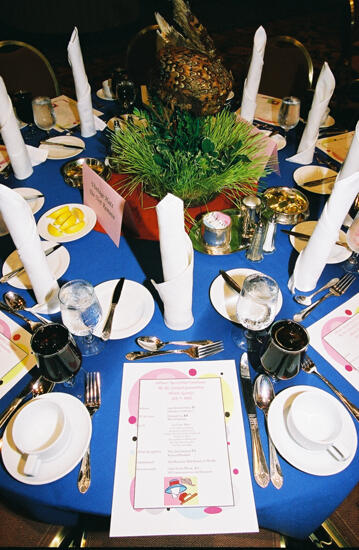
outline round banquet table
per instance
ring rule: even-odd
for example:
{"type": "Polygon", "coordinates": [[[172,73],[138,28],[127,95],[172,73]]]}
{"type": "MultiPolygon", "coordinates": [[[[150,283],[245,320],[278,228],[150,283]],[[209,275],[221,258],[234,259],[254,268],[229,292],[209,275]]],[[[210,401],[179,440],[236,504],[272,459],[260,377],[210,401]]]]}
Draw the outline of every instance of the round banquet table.
{"type": "MultiPolygon", "coordinates": [[[[65,244],[70,256],[70,265],[58,284],[77,278],[85,278],[95,285],[104,281],[124,277],[145,285],[155,297],[155,311],[150,323],[140,333],[158,335],[162,340],[199,339],[223,339],[225,349],[213,359],[234,359],[238,370],[241,352],[234,344],[231,337],[232,323],[217,313],[210,300],[209,290],[220,269],[247,268],[257,269],[275,278],[279,284],[283,297],[283,306],[276,318],[290,318],[301,307],[295,303],[287,285],[297,254],[290,244],[288,236],[281,232],[282,227],[290,230],[290,226],[278,226],[275,253],[265,255],[261,263],[252,263],[246,260],[244,251],[222,256],[208,255],[195,251],[194,263],[193,306],[194,324],[188,330],[175,332],[168,329],[164,323],[162,309],[150,280],[161,281],[161,262],[158,242],[121,237],[118,249],[107,234],[94,230],[82,238],[65,244]]],[[[83,496],[77,489],[78,466],[64,477],[52,483],[34,486],[14,480],[1,463],[0,470],[0,492],[6,499],[20,502],[36,517],[42,520],[62,524],[75,524],[80,514],[111,515],[123,363],[126,353],[137,348],[135,340],[138,333],[128,338],[108,341],[101,355],[83,359],[84,370],[100,370],[102,387],[102,406],[93,418],[93,433],[91,447],[92,481],[88,492],[83,496]]],[[[250,470],[259,525],[295,538],[305,538],[319,526],[347,496],[359,480],[358,452],[349,466],[339,474],[325,476],[315,476],[299,470],[280,457],[284,478],[284,485],[279,491],[270,484],[265,490],[257,485],[252,474],[251,439],[241,388],[239,383],[250,470]]],[[[49,160],[34,168],[34,174],[26,180],[18,181],[12,175],[5,183],[12,188],[28,186],[38,189],[45,195],[45,204],[35,216],[36,220],[46,211],[60,204],[82,202],[81,192],[65,184],[60,172],[64,160],[49,160]]],[[[308,352],[320,371],[355,404],[359,405],[358,392],[320,355],[310,345],[308,352]]],[[[290,143],[278,153],[280,172],[268,175],[265,182],[267,186],[293,186],[292,173],[298,166],[285,160],[294,150],[294,143],[290,143]]],[[[359,291],[359,285],[357,280],[343,297],[327,300],[302,323],[307,327],[359,291]]],[[[86,148],[82,156],[96,157],[102,159],[106,156],[108,142],[105,131],[85,140],[86,148]]],[[[276,382],[275,389],[277,393],[287,387],[295,385],[312,385],[331,392],[316,376],[301,372],[293,380],[276,382]]],[[[318,286],[343,273],[341,264],[327,264],[321,276],[318,286]]],[[[1,412],[19,392],[31,376],[27,375],[1,399],[1,412]]],[[[1,237],[1,262],[15,249],[11,236],[1,237]]],[[[257,409],[261,436],[268,462],[268,446],[263,414],[257,409]]],[[[103,119],[108,120],[112,115],[106,102],[96,99],[95,107],[104,111],[103,119]]],[[[145,360],[150,361],[177,361],[174,355],[145,360]]],[[[20,291],[31,305],[35,301],[31,291],[20,291]]],[[[9,284],[3,284],[1,293],[13,289],[9,284]]],[[[257,373],[251,368],[252,382],[257,373]]]]}

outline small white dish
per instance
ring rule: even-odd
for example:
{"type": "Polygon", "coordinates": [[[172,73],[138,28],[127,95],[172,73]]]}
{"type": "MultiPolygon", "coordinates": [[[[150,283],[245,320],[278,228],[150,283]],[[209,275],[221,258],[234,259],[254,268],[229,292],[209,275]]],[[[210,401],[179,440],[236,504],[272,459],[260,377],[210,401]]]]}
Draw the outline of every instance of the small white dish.
{"type": "Polygon", "coordinates": [[[278,151],[282,150],[286,145],[287,144],[286,140],[284,136],[279,133],[269,137],[276,142],[278,151]]]}
{"type": "MultiPolygon", "coordinates": [[[[42,194],[41,191],[34,188],[26,187],[22,187],[20,188],[14,188],[14,191],[18,193],[25,198],[33,196],[38,194],[42,194]]],[[[45,201],[45,197],[39,197],[39,198],[29,201],[28,202],[33,214],[37,213],[43,206],[45,201]]],[[[8,230],[0,232],[0,237],[8,234],[8,230]]]]}
{"type": "MultiPolygon", "coordinates": [[[[238,324],[236,313],[236,307],[239,294],[227,284],[221,275],[220,275],[213,280],[210,289],[210,299],[213,306],[219,314],[225,318],[238,324]]],[[[231,270],[226,271],[241,287],[245,278],[252,273],[262,273],[256,270],[244,268],[236,268],[231,270]]],[[[279,290],[277,310],[277,315],[282,307],[283,299],[281,291],[279,290]]]]}
{"type": "MultiPolygon", "coordinates": [[[[349,258],[352,253],[348,248],[335,244],[334,244],[330,255],[327,261],[328,264],[335,264],[344,261],[349,258]]],[[[293,227],[292,230],[295,231],[310,235],[312,234],[317,223],[317,221],[310,220],[308,221],[302,222],[293,227]]],[[[290,241],[293,247],[297,252],[301,252],[307,245],[308,241],[299,238],[292,235],[289,235],[290,241]]],[[[338,236],[338,240],[346,244],[346,237],[344,231],[340,230],[338,236]]]]}
{"type": "Polygon", "coordinates": [[[67,205],[71,208],[77,207],[82,210],[84,214],[85,225],[81,231],[73,234],[68,234],[61,236],[54,236],[49,233],[48,226],[53,220],[48,217],[51,213],[64,206],[66,206],[66,204],[59,205],[44,213],[38,222],[37,226],[40,236],[47,240],[62,243],[69,242],[80,239],[86,235],[92,230],[96,223],[97,217],[93,209],[82,204],[71,203],[67,205]]]}
{"type": "Polygon", "coordinates": [[[340,472],[349,466],[355,455],[357,447],[357,435],[355,426],[350,414],[340,402],[333,396],[323,390],[315,387],[301,385],[303,386],[293,386],[283,390],[275,397],[270,406],[268,413],[268,429],[273,442],[278,451],[285,460],[300,470],[310,474],[321,476],[332,475],[340,472]],[[300,446],[290,435],[287,426],[286,418],[291,403],[297,395],[305,391],[315,392],[319,395],[323,393],[335,401],[338,413],[341,415],[343,424],[342,435],[350,449],[350,453],[347,459],[341,461],[337,460],[329,453],[325,450],[321,451],[312,451],[300,446]]]}
{"type": "MultiPolygon", "coordinates": [[[[121,339],[131,336],[146,327],[153,315],[154,311],[154,301],[152,295],[143,285],[131,280],[125,279],[122,291],[118,305],[115,310],[112,325],[110,339],[121,339]]],[[[94,331],[95,336],[100,336],[108,315],[110,309],[113,292],[118,280],[104,281],[95,287],[95,291],[101,305],[103,314],[100,324],[94,331]]]]}
{"type": "MultiPolygon", "coordinates": [[[[62,246],[47,256],[47,261],[52,274],[55,280],[59,279],[67,270],[70,262],[70,256],[68,250],[62,246]]],[[[17,249],[8,256],[3,265],[2,270],[2,276],[17,268],[22,266],[22,263],[19,257],[17,249]]],[[[32,285],[26,272],[22,272],[22,273],[9,279],[8,284],[19,289],[32,289],[32,285]]],[[[45,250],[55,245],[54,242],[46,241],[41,241],[42,247],[45,250]]]]}
{"type": "Polygon", "coordinates": [[[325,128],[333,126],[335,123],[335,119],[330,115],[328,115],[324,123],[324,124],[321,125],[320,128],[325,128]]]}
{"type": "Polygon", "coordinates": [[[40,485],[50,483],[63,477],[73,470],[80,461],[84,455],[90,442],[92,431],[91,418],[86,408],[81,401],[72,395],[59,392],[47,393],[36,398],[39,399],[48,399],[53,401],[59,405],[64,411],[67,419],[70,425],[71,433],[71,441],[64,451],[58,458],[42,464],[41,468],[38,474],[32,477],[27,476],[23,473],[24,463],[24,459],[22,455],[15,445],[12,436],[12,428],[14,420],[18,413],[15,413],[9,422],[4,433],[1,452],[3,463],[9,474],[17,480],[26,484],[35,485],[40,485]]]}
{"type": "Polygon", "coordinates": [[[105,96],[103,88],[100,88],[96,93],[97,97],[98,97],[103,100],[110,101],[114,101],[115,98],[111,97],[112,98],[105,96]]]}
{"type": "Polygon", "coordinates": [[[314,186],[304,186],[305,183],[328,177],[335,176],[336,178],[337,172],[327,167],[311,165],[307,165],[299,168],[295,170],[293,174],[293,178],[296,184],[301,188],[308,192],[314,193],[322,195],[327,195],[331,194],[335,181],[319,183],[314,186]]]}
{"type": "Polygon", "coordinates": [[[114,131],[114,122],[117,120],[119,123],[121,128],[124,129],[126,126],[126,122],[130,116],[133,122],[136,126],[145,127],[147,124],[145,120],[144,119],[140,119],[138,116],[129,114],[124,114],[119,117],[115,116],[108,120],[107,122],[107,126],[110,130],[114,131]]]}
{"type": "Polygon", "coordinates": [[[48,149],[48,159],[57,160],[62,159],[66,159],[71,158],[79,154],[81,154],[85,147],[85,144],[83,140],[77,137],[69,135],[63,135],[59,136],[52,137],[46,140],[47,142],[56,143],[63,143],[67,145],[73,145],[77,147],[81,147],[82,149],[73,149],[71,148],[51,145],[47,146],[45,142],[38,147],[41,149],[48,149]]]}

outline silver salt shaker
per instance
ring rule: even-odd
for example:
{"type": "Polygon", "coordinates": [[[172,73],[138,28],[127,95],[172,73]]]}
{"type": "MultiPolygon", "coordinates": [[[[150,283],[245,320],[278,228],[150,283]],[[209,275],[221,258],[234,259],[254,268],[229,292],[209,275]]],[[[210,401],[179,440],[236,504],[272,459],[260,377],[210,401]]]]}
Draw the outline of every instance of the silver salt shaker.
{"type": "Polygon", "coordinates": [[[242,206],[243,220],[242,239],[251,239],[254,233],[254,229],[256,224],[256,213],[258,212],[261,205],[261,199],[254,195],[247,195],[242,200],[242,206]]]}
{"type": "Polygon", "coordinates": [[[273,213],[273,214],[267,221],[264,241],[263,246],[263,252],[266,253],[271,253],[275,251],[275,241],[276,231],[277,227],[276,214],[273,213]]]}
{"type": "Polygon", "coordinates": [[[265,223],[261,219],[257,224],[249,247],[246,252],[246,258],[251,261],[256,262],[260,262],[263,258],[263,245],[265,237],[266,227],[265,223]]]}

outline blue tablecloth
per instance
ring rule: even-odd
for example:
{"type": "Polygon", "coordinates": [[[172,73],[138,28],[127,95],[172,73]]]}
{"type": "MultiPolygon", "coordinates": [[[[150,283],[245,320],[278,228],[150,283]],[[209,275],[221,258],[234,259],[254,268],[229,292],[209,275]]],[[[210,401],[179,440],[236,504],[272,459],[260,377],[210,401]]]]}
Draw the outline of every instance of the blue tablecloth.
{"type": "MultiPolygon", "coordinates": [[[[13,479],[1,464],[0,469],[0,493],[27,506],[32,513],[43,520],[64,523],[76,522],[77,514],[111,515],[111,510],[123,362],[128,351],[136,349],[135,338],[138,334],[125,339],[108,341],[103,352],[99,356],[83,359],[84,370],[100,370],[102,380],[102,406],[93,419],[92,458],[92,483],[86,495],[80,494],[77,488],[78,467],[56,482],[38,486],[25,485],[13,479]]],[[[170,330],[164,324],[160,304],[156,302],[154,315],[150,323],[141,333],[159,335],[163,340],[184,339],[223,339],[225,349],[214,359],[235,359],[237,367],[241,353],[231,339],[232,324],[216,312],[209,299],[209,290],[220,269],[227,270],[242,267],[258,269],[274,277],[280,285],[283,297],[283,305],[278,318],[290,318],[299,309],[286,285],[297,255],[279,226],[276,239],[276,252],[266,255],[259,265],[248,262],[243,251],[223,256],[206,255],[195,251],[193,303],[194,325],[189,329],[178,333],[170,330]]],[[[329,476],[315,476],[299,471],[280,456],[285,485],[279,490],[270,485],[263,490],[252,480],[259,523],[261,527],[268,528],[296,538],[304,538],[323,522],[344,499],[358,481],[357,454],[351,464],[343,472],[329,476]]],[[[106,234],[94,231],[82,238],[66,244],[71,257],[69,268],[59,281],[60,285],[73,278],[85,278],[95,286],[103,281],[123,276],[146,285],[156,297],[150,279],[160,281],[161,267],[158,242],[122,238],[118,249],[106,234]]],[[[46,198],[43,208],[34,216],[38,219],[47,210],[59,204],[82,202],[81,192],[65,184],[60,172],[62,160],[49,160],[35,168],[33,175],[24,182],[9,178],[6,184],[13,188],[26,186],[33,187],[43,192],[46,198]]],[[[309,353],[322,373],[355,404],[359,405],[358,392],[310,347],[309,353]]],[[[281,173],[267,176],[267,185],[293,185],[292,173],[298,166],[284,160],[294,148],[289,144],[279,155],[281,173]]],[[[307,326],[359,291],[359,285],[357,280],[344,297],[327,300],[302,323],[307,326]]],[[[105,158],[108,144],[105,132],[86,140],[85,156],[105,158]]],[[[316,376],[301,372],[294,380],[276,383],[276,392],[295,384],[312,385],[330,391],[316,376]]],[[[326,265],[318,284],[324,284],[329,278],[343,274],[342,265],[326,265]]],[[[14,248],[10,235],[1,238],[1,257],[2,263],[14,248]]],[[[24,385],[24,379],[1,399],[0,410],[4,409],[24,385]]],[[[259,424],[266,455],[269,460],[263,413],[258,411],[259,424]]],[[[248,420],[244,415],[248,451],[251,447],[248,420]]],[[[31,305],[33,301],[32,292],[20,291],[31,305]]],[[[177,361],[171,356],[152,359],[158,361],[177,361]]],[[[12,287],[4,283],[1,294],[12,287]]],[[[95,107],[107,108],[102,102],[95,107]]],[[[252,381],[256,374],[252,369],[252,381]]],[[[252,461],[249,451],[250,466],[252,461]]]]}

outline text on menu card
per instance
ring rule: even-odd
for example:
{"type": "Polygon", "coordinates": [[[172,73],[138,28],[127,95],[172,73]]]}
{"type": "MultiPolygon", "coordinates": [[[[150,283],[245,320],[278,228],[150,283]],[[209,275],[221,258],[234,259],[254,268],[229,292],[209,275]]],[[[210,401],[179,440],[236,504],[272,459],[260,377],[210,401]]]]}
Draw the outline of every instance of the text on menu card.
{"type": "Polygon", "coordinates": [[[233,506],[234,504],[220,377],[204,379],[168,379],[154,380],[148,379],[140,381],[135,489],[134,508],[151,508],[193,506],[233,506]]]}

